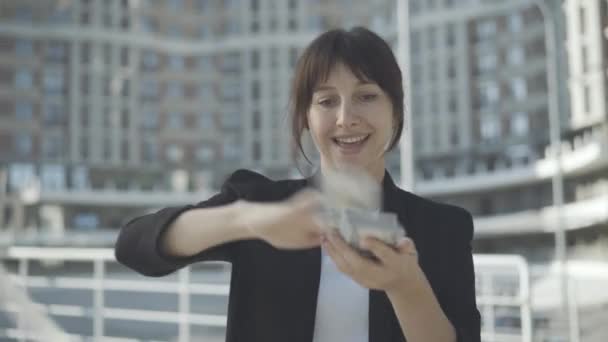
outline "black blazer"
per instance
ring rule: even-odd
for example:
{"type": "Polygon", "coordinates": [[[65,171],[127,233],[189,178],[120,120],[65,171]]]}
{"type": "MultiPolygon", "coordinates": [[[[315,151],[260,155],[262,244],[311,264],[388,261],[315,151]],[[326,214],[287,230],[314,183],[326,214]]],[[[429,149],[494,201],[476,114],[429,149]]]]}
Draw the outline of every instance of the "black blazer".
{"type": "MultiPolygon", "coordinates": [[[[178,258],[164,255],[159,248],[159,242],[164,231],[179,214],[190,209],[224,205],[239,199],[262,202],[283,200],[306,186],[313,186],[312,178],[304,179],[274,181],[252,171],[238,170],[231,175],[223,185],[220,193],[195,205],[168,208],[133,219],[122,228],[115,247],[117,261],[143,274],[150,276],[163,276],[194,262],[213,260],[229,261],[232,267],[227,325],[227,342],[311,342],[313,338],[321,259],[320,248],[300,250],[279,250],[261,240],[236,241],[217,246],[187,258],[178,258]]],[[[433,202],[398,188],[386,171],[383,183],[383,211],[396,213],[401,224],[415,243],[419,256],[419,264],[426,275],[443,310],[456,329],[459,341],[474,342],[480,341],[480,317],[476,305],[474,274],[471,246],[473,231],[472,216],[466,211],[458,207],[433,202]]],[[[383,291],[370,290],[369,319],[369,342],[406,341],[390,302],[383,291]]]]}

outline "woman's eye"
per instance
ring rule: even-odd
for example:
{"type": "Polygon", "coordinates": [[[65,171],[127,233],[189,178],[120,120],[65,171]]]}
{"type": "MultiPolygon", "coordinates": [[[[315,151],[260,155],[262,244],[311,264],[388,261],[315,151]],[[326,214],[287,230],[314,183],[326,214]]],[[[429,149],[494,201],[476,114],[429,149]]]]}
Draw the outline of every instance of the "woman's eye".
{"type": "Polygon", "coordinates": [[[326,98],[318,101],[318,104],[322,106],[327,107],[331,106],[335,103],[334,99],[330,98],[326,98]]]}
{"type": "Polygon", "coordinates": [[[365,94],[361,95],[361,100],[366,101],[364,102],[371,101],[377,98],[377,94],[369,93],[371,94],[365,94]]]}

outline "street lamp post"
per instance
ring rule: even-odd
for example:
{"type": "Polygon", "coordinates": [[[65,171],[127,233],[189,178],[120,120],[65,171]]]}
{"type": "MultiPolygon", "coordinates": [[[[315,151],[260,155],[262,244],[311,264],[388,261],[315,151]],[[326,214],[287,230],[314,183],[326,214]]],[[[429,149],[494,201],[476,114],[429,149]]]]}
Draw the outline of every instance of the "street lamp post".
{"type": "Polygon", "coordinates": [[[412,121],[411,84],[410,55],[410,30],[409,1],[405,0],[397,0],[397,28],[398,50],[398,59],[401,65],[403,71],[403,88],[405,89],[404,104],[405,111],[404,116],[404,131],[400,143],[401,186],[405,189],[411,192],[415,192],[415,182],[413,162],[414,162],[413,147],[413,136],[412,121]]]}
{"type": "MultiPolygon", "coordinates": [[[[570,308],[567,260],[567,244],[565,228],[563,222],[564,184],[562,166],[560,110],[559,92],[557,76],[558,72],[557,28],[555,5],[559,11],[562,1],[550,1],[551,5],[543,0],[535,0],[534,3],[540,11],[543,20],[545,31],[546,57],[547,70],[546,74],[548,94],[548,115],[550,130],[550,144],[553,155],[554,171],[552,178],[552,188],[553,206],[552,210],[555,246],[555,253],[554,257],[558,272],[561,310],[561,314],[570,342],[579,342],[578,330],[573,327],[569,316],[570,308]]],[[[577,317],[572,317],[575,322],[577,317]]]]}

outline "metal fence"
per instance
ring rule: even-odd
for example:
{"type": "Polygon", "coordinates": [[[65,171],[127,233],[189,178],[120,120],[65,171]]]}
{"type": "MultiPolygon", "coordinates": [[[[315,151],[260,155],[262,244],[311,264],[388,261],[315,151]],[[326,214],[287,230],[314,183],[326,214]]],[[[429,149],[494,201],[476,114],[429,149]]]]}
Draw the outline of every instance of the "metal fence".
{"type": "MultiPolygon", "coordinates": [[[[192,340],[223,341],[225,336],[226,314],[230,272],[230,265],[221,263],[203,263],[190,266],[164,278],[149,278],[137,275],[116,262],[112,249],[95,249],[10,247],[2,257],[2,263],[6,268],[5,279],[1,279],[4,302],[0,302],[0,338],[22,341],[48,338],[48,329],[42,331],[43,326],[58,327],[72,341],[188,341],[192,340]],[[16,298],[29,298],[31,305],[18,304],[16,298]],[[32,317],[41,316],[37,324],[32,324],[32,317]]],[[[487,342],[518,341],[530,342],[532,333],[528,266],[522,258],[515,256],[475,255],[478,306],[482,315],[482,339],[487,342]]]]}

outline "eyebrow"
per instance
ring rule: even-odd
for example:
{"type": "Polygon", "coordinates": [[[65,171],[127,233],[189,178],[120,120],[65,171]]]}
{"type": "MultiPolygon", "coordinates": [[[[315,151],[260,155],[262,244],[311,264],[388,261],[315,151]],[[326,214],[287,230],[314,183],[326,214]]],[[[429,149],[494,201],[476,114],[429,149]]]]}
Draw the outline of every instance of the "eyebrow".
{"type": "MultiPolygon", "coordinates": [[[[315,87],[313,90],[313,92],[323,91],[326,90],[330,90],[335,89],[335,87],[327,85],[322,85],[315,87]]],[[[372,84],[376,84],[374,82],[358,80],[357,86],[372,84]]]]}

